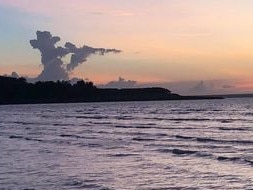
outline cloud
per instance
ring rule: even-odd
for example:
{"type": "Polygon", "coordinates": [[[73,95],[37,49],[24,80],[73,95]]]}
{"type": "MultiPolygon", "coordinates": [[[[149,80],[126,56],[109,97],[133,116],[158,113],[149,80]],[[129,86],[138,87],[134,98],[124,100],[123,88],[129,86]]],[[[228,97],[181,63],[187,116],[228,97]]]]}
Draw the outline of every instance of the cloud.
{"type": "Polygon", "coordinates": [[[19,76],[16,72],[12,72],[10,76],[14,78],[19,78],[19,76]]]}
{"type": "Polygon", "coordinates": [[[115,49],[111,49],[97,48],[93,48],[88,46],[84,46],[80,48],[78,48],[73,44],[69,42],[68,41],[65,45],[65,47],[68,51],[68,52],[72,53],[71,57],[71,61],[70,62],[67,66],[67,70],[70,71],[71,71],[80,64],[86,61],[89,56],[93,54],[105,55],[107,53],[119,53],[122,51],[115,49]]]}
{"type": "Polygon", "coordinates": [[[207,91],[207,88],[203,81],[201,81],[198,83],[192,88],[189,90],[196,93],[197,92],[198,93],[202,93],[207,91]]]}
{"type": "Polygon", "coordinates": [[[115,49],[95,48],[84,45],[83,47],[77,48],[73,43],[67,42],[64,47],[56,46],[57,42],[61,41],[59,36],[52,36],[50,32],[46,31],[40,32],[42,31],[36,31],[37,39],[31,40],[30,41],[31,46],[35,49],[39,50],[41,54],[41,62],[43,66],[43,70],[35,80],[44,81],[69,80],[69,73],[75,69],[76,67],[84,62],[86,62],[88,57],[95,54],[104,55],[108,53],[119,53],[122,51],[115,49]],[[65,64],[62,60],[62,58],[67,55],[70,55],[71,58],[69,63],[65,64]]]}
{"type": "Polygon", "coordinates": [[[233,85],[226,84],[221,87],[224,89],[228,89],[235,88],[235,86],[233,85]]]}
{"type": "Polygon", "coordinates": [[[132,88],[136,87],[137,83],[137,81],[131,80],[127,80],[121,77],[119,77],[117,81],[111,81],[104,85],[99,86],[105,88],[132,88]]]}

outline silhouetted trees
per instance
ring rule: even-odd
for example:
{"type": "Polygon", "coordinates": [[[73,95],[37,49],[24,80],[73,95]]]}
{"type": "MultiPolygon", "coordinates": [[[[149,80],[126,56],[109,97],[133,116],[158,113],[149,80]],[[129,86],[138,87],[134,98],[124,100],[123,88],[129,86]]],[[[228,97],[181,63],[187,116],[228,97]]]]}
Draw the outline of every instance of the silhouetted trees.
{"type": "Polygon", "coordinates": [[[86,82],[82,80],[78,81],[73,85],[68,81],[59,81],[55,82],[51,81],[38,82],[34,83],[27,83],[25,78],[14,78],[10,77],[0,76],[0,104],[10,104],[33,103],[54,103],[77,102],[88,102],[111,101],[136,101],[159,100],[168,100],[191,99],[206,99],[206,97],[200,97],[180,96],[176,94],[172,94],[169,90],[162,88],[155,87],[153,88],[145,88],[123,89],[100,89],[94,86],[93,82],[86,82]]]}
{"type": "Polygon", "coordinates": [[[27,83],[25,78],[14,78],[10,77],[0,76],[0,104],[16,104],[39,103],[56,103],[79,102],[91,102],[114,101],[141,101],[162,100],[205,99],[216,99],[221,97],[186,96],[180,96],[180,95],[171,93],[169,90],[162,88],[157,87],[149,88],[118,89],[100,89],[94,86],[93,82],[86,82],[82,80],[78,81],[73,85],[68,81],[59,81],[55,82],[51,81],[41,81],[34,83],[27,83]]]}
{"type": "Polygon", "coordinates": [[[78,81],[76,84],[72,85],[67,81],[56,81],[58,82],[48,81],[43,82],[41,81],[34,83],[36,84],[27,83],[25,78],[15,78],[0,76],[0,104],[17,103],[33,103],[66,102],[70,102],[83,101],[86,100],[87,102],[96,88],[92,82],[78,81]]]}

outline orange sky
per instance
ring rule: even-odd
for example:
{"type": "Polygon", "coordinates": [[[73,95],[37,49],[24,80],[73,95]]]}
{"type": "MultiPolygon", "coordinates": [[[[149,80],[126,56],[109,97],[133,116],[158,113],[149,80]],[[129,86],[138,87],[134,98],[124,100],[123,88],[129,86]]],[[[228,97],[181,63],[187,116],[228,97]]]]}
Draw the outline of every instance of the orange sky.
{"type": "Polygon", "coordinates": [[[62,37],[59,46],[68,41],[72,42],[79,46],[86,44],[95,47],[115,48],[123,50],[122,54],[101,56],[93,56],[74,71],[70,76],[87,78],[98,83],[105,83],[112,80],[116,80],[119,76],[140,82],[164,82],[217,80],[232,81],[238,88],[249,91],[253,91],[252,81],[253,63],[253,11],[253,1],[249,0],[240,1],[236,0],[140,0],[119,1],[115,0],[46,0],[42,1],[24,0],[1,0],[0,5],[0,23],[3,29],[0,33],[0,54],[1,58],[0,67],[0,74],[9,73],[15,71],[22,75],[34,77],[41,72],[40,59],[40,54],[30,46],[29,40],[34,39],[36,30],[49,31],[54,35],[62,37]]]}

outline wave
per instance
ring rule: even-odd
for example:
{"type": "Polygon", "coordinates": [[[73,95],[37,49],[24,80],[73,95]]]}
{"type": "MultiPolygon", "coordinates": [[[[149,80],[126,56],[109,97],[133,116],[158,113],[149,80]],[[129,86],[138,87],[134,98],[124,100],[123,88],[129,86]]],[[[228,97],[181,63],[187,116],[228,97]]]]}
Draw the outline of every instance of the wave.
{"type": "Polygon", "coordinates": [[[110,117],[106,116],[74,116],[78,119],[107,119],[110,117]]]}
{"type": "Polygon", "coordinates": [[[103,146],[102,144],[90,143],[86,145],[89,147],[94,148],[104,147],[103,146]]]}
{"type": "Polygon", "coordinates": [[[226,143],[241,144],[245,144],[249,145],[253,144],[253,141],[249,140],[220,140],[209,138],[197,138],[196,137],[197,141],[202,142],[213,142],[222,143],[226,143]]]}
{"type": "Polygon", "coordinates": [[[171,153],[176,155],[187,156],[193,155],[199,157],[211,157],[212,155],[211,153],[198,151],[194,150],[180,149],[177,148],[173,149],[157,149],[156,151],[160,152],[161,153],[171,153]]]}
{"type": "Polygon", "coordinates": [[[243,114],[246,116],[253,116],[253,113],[252,112],[248,112],[248,113],[243,114]]]}
{"type": "Polygon", "coordinates": [[[96,184],[98,182],[95,180],[82,180],[76,179],[72,179],[70,180],[63,185],[65,186],[74,188],[83,189],[91,189],[106,190],[110,190],[110,188],[104,187],[100,185],[96,184]]]}
{"type": "Polygon", "coordinates": [[[12,135],[8,137],[11,139],[21,139],[25,137],[22,136],[12,135]]]}
{"type": "Polygon", "coordinates": [[[149,120],[154,119],[152,120],[161,121],[166,121],[183,122],[191,121],[194,122],[216,122],[225,123],[242,122],[253,122],[253,120],[247,119],[225,119],[209,118],[205,117],[201,118],[173,118],[157,117],[145,117],[141,119],[149,120]]]}
{"type": "Polygon", "coordinates": [[[196,137],[192,137],[186,136],[176,135],[175,138],[182,139],[194,139],[196,137]]]}
{"type": "Polygon", "coordinates": [[[135,118],[131,116],[115,116],[114,118],[118,120],[134,120],[135,118]]]}
{"type": "Polygon", "coordinates": [[[114,127],[119,128],[130,128],[143,129],[147,129],[152,127],[149,126],[138,126],[124,125],[117,125],[114,127]]]}
{"type": "Polygon", "coordinates": [[[153,136],[163,137],[167,137],[168,135],[165,133],[156,133],[154,134],[150,134],[153,136]]]}
{"type": "Polygon", "coordinates": [[[204,143],[214,142],[219,143],[225,143],[240,144],[250,145],[253,144],[253,141],[249,140],[226,140],[216,139],[205,137],[198,137],[186,136],[176,135],[175,138],[189,140],[193,140],[204,143]]]}
{"type": "Polygon", "coordinates": [[[91,121],[88,123],[96,125],[110,125],[114,123],[110,122],[95,122],[91,121]]]}
{"type": "Polygon", "coordinates": [[[199,151],[185,150],[177,149],[173,149],[172,152],[173,154],[182,155],[189,155],[197,153],[199,151]]]}
{"type": "Polygon", "coordinates": [[[241,157],[236,157],[218,156],[214,156],[213,154],[206,152],[197,151],[193,150],[180,149],[176,148],[177,149],[157,149],[156,151],[160,152],[161,153],[171,153],[180,156],[192,156],[201,157],[205,157],[218,160],[219,161],[226,161],[240,163],[245,163],[250,165],[253,166],[253,160],[251,160],[241,157]]]}
{"type": "Polygon", "coordinates": [[[187,108],[189,109],[185,109],[185,111],[192,112],[202,112],[209,111],[209,109],[203,109],[195,108],[197,109],[193,108],[187,108]]]}
{"type": "Polygon", "coordinates": [[[250,129],[247,128],[233,128],[223,127],[219,127],[219,130],[228,131],[246,131],[250,129]]]}
{"type": "Polygon", "coordinates": [[[157,139],[149,138],[136,137],[132,138],[132,140],[137,141],[157,141],[155,140],[157,139]]]}
{"type": "Polygon", "coordinates": [[[217,159],[219,161],[225,161],[238,162],[242,162],[250,165],[253,166],[253,161],[249,160],[245,158],[239,157],[230,157],[222,156],[218,156],[217,159]]]}
{"type": "Polygon", "coordinates": [[[66,137],[70,138],[83,139],[95,139],[95,137],[90,137],[92,136],[86,137],[78,135],[70,134],[61,134],[60,137],[66,137]]]}
{"type": "Polygon", "coordinates": [[[39,125],[37,124],[42,125],[47,125],[42,123],[36,122],[21,122],[17,121],[12,123],[15,123],[13,124],[27,125],[39,125]]]}
{"type": "MultiPolygon", "coordinates": [[[[29,141],[34,141],[44,143],[57,144],[61,144],[70,145],[70,144],[74,145],[74,143],[73,142],[60,139],[52,139],[48,140],[35,138],[27,137],[19,135],[10,135],[9,138],[12,139],[17,139],[29,141]]],[[[59,136],[62,137],[66,137],[79,139],[83,138],[81,139],[95,139],[95,137],[84,137],[76,135],[73,135],[63,134],[59,136]]]]}
{"type": "Polygon", "coordinates": [[[115,154],[109,154],[106,156],[111,157],[125,157],[138,156],[138,154],[124,153],[119,153],[115,154]]]}
{"type": "Polygon", "coordinates": [[[53,126],[74,126],[74,124],[62,123],[54,123],[53,126]]]}
{"type": "Polygon", "coordinates": [[[39,139],[26,137],[22,136],[14,135],[9,136],[10,139],[23,139],[28,141],[32,141],[43,142],[43,140],[39,139]]]}
{"type": "Polygon", "coordinates": [[[90,110],[75,110],[73,111],[77,113],[90,114],[97,114],[98,112],[94,109],[90,110]]]}
{"type": "Polygon", "coordinates": [[[160,121],[212,121],[212,119],[204,118],[166,118],[152,117],[154,118],[150,117],[152,118],[143,118],[146,119],[152,119],[160,121]]]}

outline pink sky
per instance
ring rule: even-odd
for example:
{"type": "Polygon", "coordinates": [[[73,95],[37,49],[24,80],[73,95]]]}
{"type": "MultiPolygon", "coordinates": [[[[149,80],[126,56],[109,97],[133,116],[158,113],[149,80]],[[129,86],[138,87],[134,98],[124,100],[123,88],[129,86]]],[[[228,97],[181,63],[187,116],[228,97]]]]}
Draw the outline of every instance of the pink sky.
{"type": "Polygon", "coordinates": [[[53,35],[60,36],[62,43],[69,41],[81,46],[85,44],[95,47],[117,48],[123,50],[122,54],[99,57],[94,56],[75,70],[71,75],[89,79],[98,83],[105,83],[112,80],[116,80],[119,76],[144,83],[149,82],[206,81],[214,80],[225,81],[233,81],[231,85],[235,86],[235,92],[239,89],[247,91],[253,91],[252,79],[253,65],[253,40],[252,36],[253,30],[253,4],[251,0],[240,1],[236,0],[153,0],[131,0],[127,1],[109,0],[105,1],[99,0],[45,0],[41,1],[29,0],[1,0],[0,5],[0,15],[3,19],[2,24],[5,29],[1,34],[3,41],[0,46],[2,60],[0,64],[1,74],[8,73],[15,70],[22,75],[35,76],[41,72],[39,52],[30,47],[29,40],[35,38],[36,29],[50,31],[53,35]],[[8,35],[8,31],[16,37],[11,41],[11,35],[8,35]],[[15,56],[12,55],[15,50],[15,56]]]}

